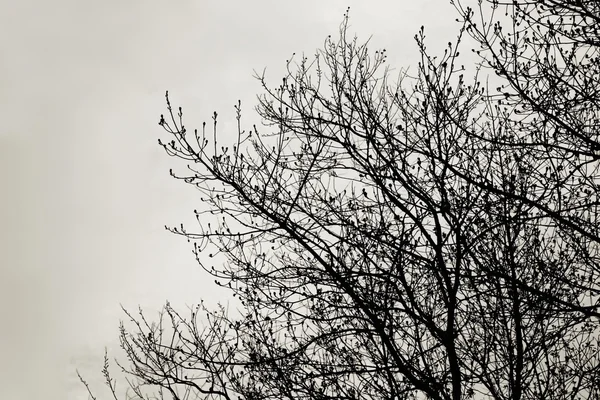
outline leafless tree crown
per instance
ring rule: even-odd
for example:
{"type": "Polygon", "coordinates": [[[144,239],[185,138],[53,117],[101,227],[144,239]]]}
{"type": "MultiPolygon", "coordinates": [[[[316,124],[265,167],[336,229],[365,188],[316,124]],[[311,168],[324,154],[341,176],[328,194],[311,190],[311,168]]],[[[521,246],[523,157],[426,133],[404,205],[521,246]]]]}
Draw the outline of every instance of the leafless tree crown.
{"type": "Polygon", "coordinates": [[[168,113],[159,120],[172,139],[161,143],[167,153],[188,162],[186,173],[171,175],[199,189],[203,208],[194,211],[200,228],[168,228],[193,241],[198,263],[240,301],[239,313],[199,306],[184,318],[168,304],[156,325],[129,313],[134,331],[121,327],[121,343],[127,355],[132,398],[252,400],[259,399],[438,399],[600,399],[599,323],[600,309],[599,213],[600,119],[600,2],[580,0],[521,0],[511,2],[487,1],[474,10],[455,1],[459,24],[457,38],[435,57],[426,50],[424,28],[415,35],[421,58],[413,75],[403,71],[396,79],[386,65],[386,50],[371,51],[369,45],[349,36],[346,14],[337,38],[329,37],[314,57],[291,58],[281,84],[273,89],[258,75],[264,90],[256,109],[264,124],[244,131],[240,104],[236,105],[238,128],[237,142],[224,144],[217,131],[217,114],[198,131],[187,131],[180,108],[174,111],[167,95],[168,113]],[[475,39],[479,60],[469,78],[460,62],[463,38],[475,39]]]}

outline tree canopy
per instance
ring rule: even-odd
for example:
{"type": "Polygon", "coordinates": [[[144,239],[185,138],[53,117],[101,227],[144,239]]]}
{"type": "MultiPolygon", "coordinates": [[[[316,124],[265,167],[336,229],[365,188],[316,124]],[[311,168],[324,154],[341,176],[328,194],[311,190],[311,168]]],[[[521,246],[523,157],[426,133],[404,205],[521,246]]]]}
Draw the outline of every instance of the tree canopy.
{"type": "Polygon", "coordinates": [[[394,81],[386,65],[386,50],[375,51],[349,34],[347,13],[336,37],[329,37],[314,58],[290,59],[280,86],[270,88],[264,76],[257,76],[264,88],[256,110],[264,124],[243,130],[241,102],[237,106],[237,141],[225,144],[217,136],[217,113],[210,124],[192,132],[184,126],[182,108],[174,110],[167,94],[168,113],[158,123],[172,136],[168,142],[159,141],[169,155],[187,161],[186,173],[171,173],[202,193],[197,228],[168,228],[192,241],[198,263],[240,301],[239,315],[199,305],[186,317],[167,305],[158,324],[128,313],[135,330],[121,326],[121,344],[127,355],[132,398],[197,399],[436,399],[600,399],[600,258],[599,181],[600,147],[600,2],[586,0],[482,1],[475,10],[456,1],[458,35],[440,55],[427,52],[424,27],[414,36],[421,56],[414,75],[404,72],[394,81]],[[466,36],[476,41],[477,61],[469,78],[460,57],[466,36]]]}

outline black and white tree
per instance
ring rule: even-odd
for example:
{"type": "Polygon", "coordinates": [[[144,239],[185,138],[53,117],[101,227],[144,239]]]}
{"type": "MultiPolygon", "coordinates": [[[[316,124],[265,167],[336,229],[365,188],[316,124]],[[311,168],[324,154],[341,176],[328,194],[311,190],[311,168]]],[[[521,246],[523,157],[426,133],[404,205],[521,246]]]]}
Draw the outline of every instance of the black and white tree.
{"type": "Polygon", "coordinates": [[[184,127],[182,109],[173,109],[167,95],[168,112],[159,123],[172,137],[162,144],[168,154],[186,161],[188,168],[172,175],[200,190],[202,208],[196,211],[199,227],[170,229],[192,241],[199,264],[240,301],[239,314],[197,306],[187,318],[168,305],[156,325],[129,313],[135,329],[121,328],[121,343],[129,359],[123,369],[134,377],[129,383],[137,398],[192,399],[471,399],[600,399],[600,258],[599,206],[600,128],[600,5],[591,0],[484,2],[475,10],[455,2],[461,29],[440,55],[427,52],[424,28],[415,37],[421,56],[414,75],[404,71],[395,79],[386,65],[386,50],[373,51],[348,33],[348,15],[344,16],[337,38],[329,38],[313,58],[291,58],[280,86],[270,87],[261,75],[264,92],[256,109],[264,124],[243,130],[241,103],[237,105],[238,140],[227,144],[218,138],[216,112],[212,124],[193,131],[184,127]],[[477,43],[478,63],[464,67],[461,62],[467,37],[477,43]]]}

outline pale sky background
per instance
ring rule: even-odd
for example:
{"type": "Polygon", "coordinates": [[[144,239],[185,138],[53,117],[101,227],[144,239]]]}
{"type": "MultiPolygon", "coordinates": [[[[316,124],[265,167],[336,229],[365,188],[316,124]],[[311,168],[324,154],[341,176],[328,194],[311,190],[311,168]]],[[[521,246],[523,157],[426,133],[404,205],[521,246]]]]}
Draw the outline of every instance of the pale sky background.
{"type": "Polygon", "coordinates": [[[74,374],[78,367],[95,389],[102,389],[100,370],[105,345],[118,357],[118,323],[123,317],[119,303],[133,310],[140,304],[151,316],[168,300],[180,311],[203,298],[210,303],[228,300],[197,267],[187,240],[165,232],[164,226],[192,220],[192,210],[200,205],[197,191],[168,177],[168,168],[182,166],[158,147],[157,138],[166,136],[158,125],[159,115],[165,112],[164,91],[169,90],[174,106],[183,105],[188,129],[194,129],[218,110],[222,126],[234,119],[233,105],[242,98],[246,123],[257,122],[252,110],[260,85],[251,76],[265,67],[273,83],[281,78],[285,60],[293,53],[312,55],[328,34],[336,35],[346,7],[351,6],[351,31],[364,40],[373,34],[373,48],[386,47],[390,66],[415,70],[418,53],[412,36],[425,24],[431,49],[442,49],[449,39],[454,41],[458,29],[455,12],[448,0],[254,0],[250,1],[162,0],[0,0],[0,155],[2,236],[0,242],[0,399],[82,400],[89,398],[74,374]]]}

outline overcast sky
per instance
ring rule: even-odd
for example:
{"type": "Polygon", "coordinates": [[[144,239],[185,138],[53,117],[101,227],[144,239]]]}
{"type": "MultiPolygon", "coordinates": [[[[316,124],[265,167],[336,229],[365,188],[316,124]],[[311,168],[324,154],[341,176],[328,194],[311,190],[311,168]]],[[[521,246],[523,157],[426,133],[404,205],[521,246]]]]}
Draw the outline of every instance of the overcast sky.
{"type": "Polygon", "coordinates": [[[433,50],[454,39],[458,28],[449,0],[295,0],[208,1],[204,0],[17,0],[0,0],[0,156],[2,237],[0,243],[0,399],[81,400],[89,397],[74,375],[77,367],[96,389],[102,387],[100,374],[104,345],[118,357],[118,321],[123,317],[119,304],[134,309],[140,304],[150,315],[159,310],[167,299],[181,311],[203,298],[210,303],[227,301],[195,263],[189,243],[165,231],[164,226],[189,221],[199,201],[197,191],[168,177],[168,168],[180,165],[158,147],[157,138],[166,136],[157,124],[161,113],[165,112],[164,92],[169,89],[174,106],[183,106],[189,130],[198,126],[216,110],[223,124],[234,117],[233,105],[241,98],[247,121],[256,122],[251,110],[260,87],[252,72],[267,67],[267,76],[277,82],[291,52],[313,54],[328,34],[335,35],[346,7],[351,6],[351,31],[364,40],[373,34],[372,45],[387,48],[390,65],[398,69],[417,64],[413,35],[424,24],[433,50]]]}

